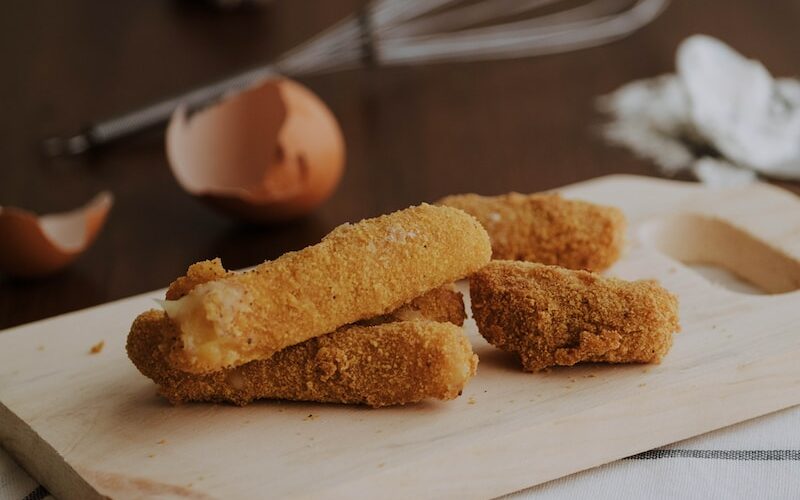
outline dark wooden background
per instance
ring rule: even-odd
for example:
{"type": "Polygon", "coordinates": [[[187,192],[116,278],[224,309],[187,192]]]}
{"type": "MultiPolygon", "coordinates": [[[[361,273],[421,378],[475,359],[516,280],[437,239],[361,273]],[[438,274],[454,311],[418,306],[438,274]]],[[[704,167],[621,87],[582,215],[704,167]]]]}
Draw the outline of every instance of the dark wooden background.
{"type": "Polygon", "coordinates": [[[66,2],[35,0],[3,4],[0,16],[0,203],[47,213],[79,206],[101,189],[110,189],[117,199],[109,220],[95,245],[68,270],[43,280],[21,281],[0,276],[0,329],[166,286],[193,261],[219,256],[230,269],[249,266],[316,242],[334,226],[457,192],[503,193],[512,190],[532,192],[610,173],[656,174],[654,167],[623,150],[605,145],[596,132],[602,118],[594,109],[594,99],[628,81],[672,71],[677,43],[694,32],[718,36],[746,54],[761,60],[775,75],[800,75],[800,3],[796,0],[676,0],[659,19],[631,37],[605,46],[566,54],[511,61],[387,68],[339,73],[303,80],[329,104],[343,126],[348,148],[347,171],[338,192],[316,214],[293,223],[269,228],[248,227],[224,218],[182,192],[168,171],[160,134],[149,134],[83,157],[53,161],[42,158],[37,148],[42,137],[71,131],[90,120],[110,116],[259,64],[345,16],[359,1],[279,0],[261,10],[220,13],[187,1],[87,0],[66,2]]]}

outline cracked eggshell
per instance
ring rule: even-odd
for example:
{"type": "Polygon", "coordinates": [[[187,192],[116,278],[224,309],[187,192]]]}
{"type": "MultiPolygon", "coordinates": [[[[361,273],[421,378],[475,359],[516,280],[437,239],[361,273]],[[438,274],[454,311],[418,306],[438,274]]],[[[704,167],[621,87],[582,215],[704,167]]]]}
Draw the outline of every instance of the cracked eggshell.
{"type": "Polygon", "coordinates": [[[341,130],[333,114],[317,96],[300,84],[288,79],[273,79],[226,98],[220,103],[190,115],[183,109],[178,109],[172,116],[166,135],[166,151],[171,169],[180,186],[189,193],[203,199],[224,212],[251,222],[265,223],[286,220],[307,214],[330,197],[341,179],[345,157],[345,147],[341,130]]]}
{"type": "Polygon", "coordinates": [[[13,207],[0,207],[0,271],[19,277],[34,277],[43,276],[57,271],[67,266],[86,250],[95,239],[102,227],[113,204],[113,194],[103,191],[96,196],[85,205],[72,211],[39,216],[29,211],[13,207]]]}

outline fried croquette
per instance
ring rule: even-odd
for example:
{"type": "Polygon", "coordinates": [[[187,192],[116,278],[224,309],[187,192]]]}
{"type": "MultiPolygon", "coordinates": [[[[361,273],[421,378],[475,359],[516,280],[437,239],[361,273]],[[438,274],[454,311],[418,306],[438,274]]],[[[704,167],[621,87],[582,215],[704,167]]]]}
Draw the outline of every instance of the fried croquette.
{"type": "Polygon", "coordinates": [[[215,264],[204,264],[172,284],[173,297],[188,289],[192,290],[178,299],[164,301],[164,309],[179,331],[183,349],[172,352],[171,364],[181,370],[194,373],[206,373],[260,359],[268,358],[281,349],[333,331],[344,325],[385,314],[438,286],[455,281],[479,269],[490,260],[491,247],[488,235],[475,218],[457,209],[424,204],[383,216],[337,227],[318,244],[264,263],[249,271],[241,273],[228,273],[215,264]],[[212,280],[196,285],[196,276],[215,276],[212,280]]]}
{"type": "MultiPolygon", "coordinates": [[[[433,321],[452,323],[462,327],[466,317],[462,293],[457,290],[453,284],[447,284],[433,289],[416,298],[397,309],[387,314],[359,321],[357,324],[365,326],[395,321],[422,319],[427,319],[433,321]]],[[[177,300],[189,293],[196,286],[219,278],[231,273],[223,268],[220,258],[216,258],[212,260],[203,261],[193,264],[189,267],[185,276],[180,277],[171,283],[166,292],[166,300],[177,300]]]]}
{"type": "Polygon", "coordinates": [[[583,201],[563,199],[559,194],[529,194],[510,193],[505,195],[489,197],[472,194],[448,196],[437,202],[442,205],[461,209],[476,217],[490,235],[493,254],[491,258],[501,260],[520,260],[561,266],[566,268],[600,271],[610,267],[619,257],[623,248],[626,222],[623,213],[615,207],[603,206],[583,201]]]}
{"type": "Polygon", "coordinates": [[[191,401],[227,402],[243,405],[260,398],[363,404],[375,407],[418,402],[427,398],[452,399],[458,396],[466,383],[475,373],[478,360],[459,326],[465,321],[461,293],[443,287],[433,291],[388,315],[384,315],[381,324],[344,326],[332,334],[317,337],[281,350],[268,359],[252,361],[241,366],[204,374],[191,374],[172,368],[168,353],[180,348],[180,336],[174,323],[161,311],[147,311],[135,320],[128,338],[128,355],[140,371],[159,385],[159,392],[174,404],[191,401]],[[401,320],[412,311],[421,319],[409,321],[401,320]]]}
{"type": "Polygon", "coordinates": [[[673,332],[679,331],[677,298],[651,279],[631,282],[583,271],[577,271],[527,262],[494,261],[470,277],[470,290],[473,316],[483,337],[495,347],[518,354],[525,371],[538,371],[551,366],[570,366],[580,362],[641,363],[658,363],[671,347],[673,332]]]}

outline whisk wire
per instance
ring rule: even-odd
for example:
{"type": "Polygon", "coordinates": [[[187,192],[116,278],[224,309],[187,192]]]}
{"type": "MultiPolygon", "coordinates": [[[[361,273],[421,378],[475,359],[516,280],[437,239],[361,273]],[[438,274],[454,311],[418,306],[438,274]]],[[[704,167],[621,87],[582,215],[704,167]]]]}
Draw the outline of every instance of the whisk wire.
{"type": "Polygon", "coordinates": [[[351,15],[284,54],[272,63],[118,117],[95,124],[82,132],[66,138],[54,137],[43,142],[45,153],[51,156],[80,153],[90,148],[166,122],[178,106],[199,109],[234,91],[239,91],[277,74],[295,77],[334,72],[369,65],[402,65],[452,61],[467,61],[536,56],[595,46],[627,36],[650,22],[667,7],[669,0],[593,0],[583,5],[544,15],[536,13],[543,7],[556,4],[561,0],[480,0],[467,5],[461,0],[372,0],[361,12],[351,15]],[[531,16],[520,20],[499,22],[503,19],[525,14],[531,16]]]}

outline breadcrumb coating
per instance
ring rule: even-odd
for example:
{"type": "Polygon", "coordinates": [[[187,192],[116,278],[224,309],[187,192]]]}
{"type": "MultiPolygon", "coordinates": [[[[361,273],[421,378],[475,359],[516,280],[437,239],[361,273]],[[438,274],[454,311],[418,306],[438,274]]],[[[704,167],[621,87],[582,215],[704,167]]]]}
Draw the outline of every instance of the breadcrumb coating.
{"type": "Polygon", "coordinates": [[[169,362],[169,352],[181,348],[179,334],[174,323],[161,311],[151,310],[142,314],[134,321],[127,343],[128,355],[140,371],[159,385],[159,392],[174,404],[192,401],[230,402],[241,406],[261,398],[361,404],[375,407],[418,402],[428,398],[452,399],[458,396],[466,383],[475,373],[478,360],[459,325],[463,324],[465,315],[461,293],[442,287],[385,316],[383,324],[345,326],[331,334],[317,337],[279,351],[269,359],[252,361],[241,366],[204,374],[191,374],[175,369],[169,362]],[[423,319],[411,321],[399,320],[412,310],[423,319]]]}
{"type": "MultiPolygon", "coordinates": [[[[451,283],[433,289],[425,293],[387,314],[359,321],[358,325],[372,325],[395,321],[422,319],[441,322],[449,322],[462,327],[466,317],[462,293],[451,283]]],[[[189,293],[195,286],[218,279],[231,273],[225,270],[220,259],[216,258],[212,260],[201,261],[190,266],[185,276],[180,277],[173,281],[166,292],[166,300],[177,300],[189,293]]]]}
{"type": "Polygon", "coordinates": [[[456,290],[454,286],[450,284],[436,288],[418,297],[389,314],[359,321],[358,325],[372,325],[395,321],[408,321],[422,319],[440,322],[448,322],[458,326],[463,326],[466,316],[462,293],[456,290]]]}
{"type": "Polygon", "coordinates": [[[185,280],[177,280],[170,288],[172,296],[180,296],[188,289],[192,290],[178,299],[165,302],[164,308],[169,316],[178,326],[184,349],[172,351],[171,364],[186,372],[203,373],[268,358],[281,349],[333,331],[343,325],[388,313],[431,289],[467,276],[490,260],[491,248],[488,235],[475,218],[460,210],[423,204],[383,216],[337,227],[318,244],[296,252],[291,252],[243,273],[223,273],[224,269],[212,263],[190,270],[185,280]],[[198,285],[196,277],[210,275],[216,278],[198,285]]]}
{"type": "Polygon", "coordinates": [[[619,257],[623,249],[626,224],[624,214],[615,207],[603,206],[583,201],[563,199],[559,194],[526,194],[512,193],[490,197],[473,194],[454,195],[443,198],[438,204],[458,208],[476,217],[490,235],[493,254],[491,258],[501,260],[520,260],[561,266],[566,268],[600,271],[610,267],[619,257]]]}
{"type": "Polygon", "coordinates": [[[494,261],[470,278],[470,290],[473,316],[483,337],[495,347],[518,354],[525,371],[538,371],[551,366],[570,366],[580,362],[643,363],[659,363],[672,346],[672,333],[680,330],[677,298],[652,279],[630,282],[586,272],[526,262],[494,261]]]}
{"type": "Polygon", "coordinates": [[[216,259],[203,261],[190,265],[185,276],[180,277],[171,283],[166,293],[166,300],[177,300],[190,292],[197,285],[221,278],[229,274],[224,268],[220,258],[214,258],[216,259]]]}

